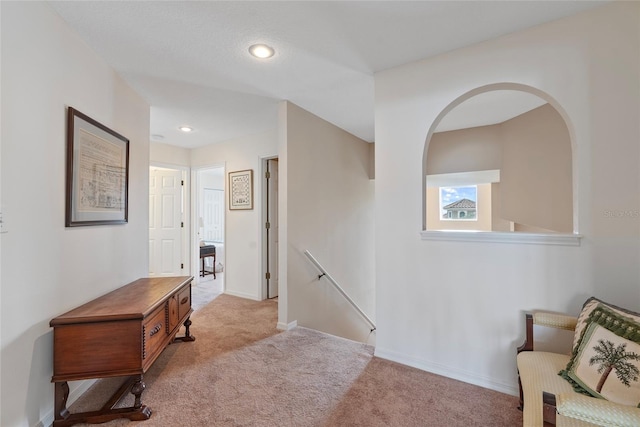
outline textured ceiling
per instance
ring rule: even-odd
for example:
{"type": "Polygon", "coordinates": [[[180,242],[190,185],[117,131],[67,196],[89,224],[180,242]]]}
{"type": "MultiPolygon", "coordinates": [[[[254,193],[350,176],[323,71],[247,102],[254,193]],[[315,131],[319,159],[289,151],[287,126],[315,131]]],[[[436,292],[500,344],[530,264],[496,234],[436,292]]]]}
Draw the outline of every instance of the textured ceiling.
{"type": "Polygon", "coordinates": [[[579,12],[604,3],[581,1],[303,1],[277,2],[221,1],[50,1],[49,3],[92,49],[116,70],[151,106],[151,130],[152,140],[189,148],[201,146],[276,128],[278,101],[288,100],[367,141],[374,141],[374,73],[579,12]],[[250,57],[247,50],[254,43],[266,43],[276,49],[276,55],[266,61],[250,57]],[[188,135],[177,130],[180,125],[190,125],[196,130],[188,135]]]}

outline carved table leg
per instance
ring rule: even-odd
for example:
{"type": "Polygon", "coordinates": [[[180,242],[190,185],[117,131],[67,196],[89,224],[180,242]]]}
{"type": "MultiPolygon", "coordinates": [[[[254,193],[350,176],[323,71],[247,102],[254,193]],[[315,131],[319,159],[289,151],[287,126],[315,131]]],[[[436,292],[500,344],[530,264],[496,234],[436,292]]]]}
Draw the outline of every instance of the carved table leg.
{"type": "Polygon", "coordinates": [[[142,375],[138,375],[131,378],[120,387],[101,409],[93,411],[74,413],[69,413],[66,407],[66,403],[69,393],[69,388],[66,382],[55,383],[55,419],[53,423],[53,427],[68,427],[79,423],[98,424],[121,418],[127,418],[133,421],[143,421],[149,419],[152,413],[151,409],[141,403],[141,395],[145,388],[142,375]],[[135,397],[135,403],[133,407],[117,408],[116,406],[129,390],[135,397]]]}
{"type": "Polygon", "coordinates": [[[177,341],[190,342],[195,341],[195,337],[190,334],[190,327],[192,323],[190,319],[190,317],[189,317],[185,320],[184,324],[185,328],[185,336],[181,337],[176,337],[173,341],[177,341]]]}
{"type": "Polygon", "coordinates": [[[141,401],[141,396],[143,391],[145,390],[146,386],[143,380],[143,376],[141,374],[136,380],[131,389],[131,393],[135,396],[135,400],[134,407],[136,409],[140,408],[142,406],[141,401]]]}
{"type": "Polygon", "coordinates": [[[66,406],[67,401],[69,394],[69,387],[67,381],[63,382],[55,382],[54,400],[55,420],[64,420],[69,416],[69,412],[66,406]]]}

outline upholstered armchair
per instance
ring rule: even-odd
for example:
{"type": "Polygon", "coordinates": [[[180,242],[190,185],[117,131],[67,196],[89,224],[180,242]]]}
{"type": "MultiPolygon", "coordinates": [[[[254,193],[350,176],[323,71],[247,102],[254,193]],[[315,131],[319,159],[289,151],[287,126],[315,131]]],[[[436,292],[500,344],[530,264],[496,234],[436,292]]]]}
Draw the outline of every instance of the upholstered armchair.
{"type": "MultiPolygon", "coordinates": [[[[588,427],[599,426],[636,427],[640,426],[640,408],[613,402],[605,399],[582,394],[575,389],[575,384],[558,374],[567,369],[577,358],[580,340],[585,334],[585,325],[595,306],[607,304],[591,297],[586,303],[580,316],[576,317],[544,312],[526,313],[526,338],[524,344],[517,349],[517,362],[520,390],[520,402],[523,413],[523,427],[539,427],[551,425],[562,427],[588,427]],[[574,331],[579,327],[574,342],[573,354],[560,354],[534,350],[534,325],[574,331]]],[[[624,310],[614,306],[619,312],[624,310]]],[[[605,305],[608,309],[613,306],[605,305]]]]}

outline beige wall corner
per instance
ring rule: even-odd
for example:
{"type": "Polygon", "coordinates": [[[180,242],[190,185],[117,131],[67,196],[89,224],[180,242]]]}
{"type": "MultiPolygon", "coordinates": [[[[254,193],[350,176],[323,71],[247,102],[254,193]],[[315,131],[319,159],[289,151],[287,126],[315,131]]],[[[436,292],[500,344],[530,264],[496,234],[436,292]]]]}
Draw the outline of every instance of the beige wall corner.
{"type": "Polygon", "coordinates": [[[294,319],[301,325],[359,341],[371,342],[372,338],[368,325],[326,279],[318,280],[318,270],[303,254],[307,249],[368,316],[375,319],[375,294],[373,222],[374,181],[370,179],[371,144],[361,140],[291,103],[286,103],[287,237],[286,245],[288,278],[287,283],[289,319],[294,319]]]}

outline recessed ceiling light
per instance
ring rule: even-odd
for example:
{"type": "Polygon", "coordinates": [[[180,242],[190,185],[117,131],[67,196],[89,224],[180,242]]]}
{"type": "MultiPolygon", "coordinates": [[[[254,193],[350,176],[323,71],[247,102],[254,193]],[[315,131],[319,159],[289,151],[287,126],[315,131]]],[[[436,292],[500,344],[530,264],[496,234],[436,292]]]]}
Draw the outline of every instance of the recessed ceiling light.
{"type": "Polygon", "coordinates": [[[192,132],[193,130],[194,129],[188,126],[180,126],[179,129],[180,130],[186,133],[192,132]]]}
{"type": "Polygon", "coordinates": [[[160,140],[164,139],[164,136],[160,134],[153,134],[152,133],[151,138],[156,140],[160,140]]]}
{"type": "Polygon", "coordinates": [[[249,51],[251,55],[258,58],[263,59],[269,58],[273,56],[275,52],[274,49],[269,46],[262,44],[256,44],[249,47],[249,51]]]}

